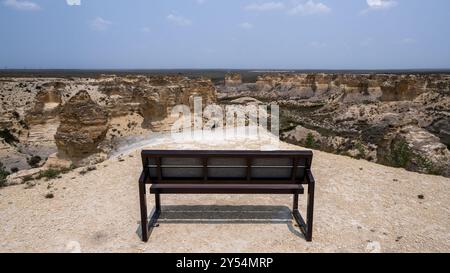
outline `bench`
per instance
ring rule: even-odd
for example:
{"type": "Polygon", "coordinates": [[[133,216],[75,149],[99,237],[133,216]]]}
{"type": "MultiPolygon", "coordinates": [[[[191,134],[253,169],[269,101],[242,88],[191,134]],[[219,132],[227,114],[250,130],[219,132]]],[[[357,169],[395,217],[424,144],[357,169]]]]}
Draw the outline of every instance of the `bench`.
{"type": "Polygon", "coordinates": [[[196,151],[176,150],[143,150],[141,153],[143,169],[139,179],[139,188],[141,221],[142,241],[147,242],[161,212],[160,194],[293,194],[293,207],[292,214],[306,240],[312,242],[314,196],[315,182],[311,169],[313,155],[312,151],[216,151],[200,150],[196,151]],[[307,186],[307,213],[306,222],[300,214],[298,204],[300,194],[304,194],[304,186],[307,186]],[[150,193],[155,195],[155,208],[148,220],[147,207],[147,185],[150,185],[150,193]]]}

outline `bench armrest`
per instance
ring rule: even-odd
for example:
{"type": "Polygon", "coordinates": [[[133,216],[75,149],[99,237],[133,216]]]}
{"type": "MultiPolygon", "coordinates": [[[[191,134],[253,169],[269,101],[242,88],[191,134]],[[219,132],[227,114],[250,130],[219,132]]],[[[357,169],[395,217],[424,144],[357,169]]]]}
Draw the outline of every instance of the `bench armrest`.
{"type": "Polygon", "coordinates": [[[313,176],[312,171],[309,169],[307,169],[306,172],[306,180],[308,184],[315,184],[315,180],[313,176]]]}
{"type": "Polygon", "coordinates": [[[142,171],[140,176],[139,179],[139,183],[145,184],[147,179],[147,176],[145,171],[142,171]]]}

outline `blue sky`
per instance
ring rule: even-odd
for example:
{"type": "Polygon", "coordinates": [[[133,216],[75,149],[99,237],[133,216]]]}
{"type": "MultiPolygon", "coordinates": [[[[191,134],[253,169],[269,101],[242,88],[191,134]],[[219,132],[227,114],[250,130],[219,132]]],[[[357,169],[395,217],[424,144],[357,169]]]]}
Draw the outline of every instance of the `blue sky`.
{"type": "Polygon", "coordinates": [[[134,69],[157,68],[194,68],[353,69],[450,68],[450,1],[446,0],[281,0],[70,0],[0,0],[0,68],[91,68],[134,69]]]}

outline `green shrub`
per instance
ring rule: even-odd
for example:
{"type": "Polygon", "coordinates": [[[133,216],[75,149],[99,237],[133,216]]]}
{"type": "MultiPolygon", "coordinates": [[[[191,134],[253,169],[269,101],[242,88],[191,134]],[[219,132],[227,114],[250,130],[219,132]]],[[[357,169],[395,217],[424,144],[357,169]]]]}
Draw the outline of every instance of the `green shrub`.
{"type": "Polygon", "coordinates": [[[62,174],[66,173],[70,171],[70,169],[62,168],[64,169],[54,169],[50,168],[50,169],[40,172],[37,178],[38,180],[43,178],[47,178],[49,180],[55,179],[62,174]]]}
{"type": "Polygon", "coordinates": [[[428,174],[437,175],[442,175],[444,172],[445,171],[435,166],[432,161],[427,158],[426,158],[421,155],[416,155],[415,157],[417,161],[417,163],[419,167],[420,168],[428,174]]]}
{"type": "Polygon", "coordinates": [[[32,156],[29,160],[28,158],[28,163],[31,167],[35,168],[39,167],[39,163],[41,162],[42,158],[39,156],[32,156]]]}
{"type": "Polygon", "coordinates": [[[37,178],[38,179],[46,178],[49,179],[54,179],[58,177],[60,173],[60,171],[55,169],[47,169],[49,170],[42,171],[37,178]]]}
{"type": "Polygon", "coordinates": [[[359,142],[355,144],[355,148],[358,150],[359,154],[359,158],[366,158],[366,152],[364,146],[359,142]]]}
{"type": "Polygon", "coordinates": [[[389,164],[395,167],[400,167],[405,168],[411,170],[420,171],[428,174],[437,175],[441,175],[445,172],[441,168],[437,167],[431,160],[418,153],[413,151],[405,140],[400,140],[402,141],[395,142],[393,146],[391,146],[391,153],[388,158],[389,160],[389,164]]]}
{"type": "Polygon", "coordinates": [[[312,148],[316,147],[316,141],[313,134],[311,132],[309,133],[308,134],[306,138],[305,143],[306,148],[312,148]]]}
{"type": "Polygon", "coordinates": [[[394,143],[393,147],[391,148],[391,152],[389,160],[392,165],[396,167],[402,167],[404,168],[410,165],[413,155],[413,153],[407,142],[405,140],[401,140],[399,141],[394,143]]]}

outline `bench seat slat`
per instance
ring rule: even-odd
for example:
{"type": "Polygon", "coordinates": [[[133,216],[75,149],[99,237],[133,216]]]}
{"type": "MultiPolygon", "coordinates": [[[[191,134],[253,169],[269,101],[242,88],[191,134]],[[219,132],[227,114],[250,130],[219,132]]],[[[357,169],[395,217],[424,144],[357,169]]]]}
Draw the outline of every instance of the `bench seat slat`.
{"type": "Polygon", "coordinates": [[[170,194],[181,193],[190,194],[188,193],[199,194],[269,194],[303,194],[304,190],[303,186],[298,184],[227,184],[153,184],[150,189],[150,193],[170,194]]]}
{"type": "MultiPolygon", "coordinates": [[[[171,184],[206,184],[210,185],[219,184],[248,184],[252,185],[257,184],[279,184],[283,185],[296,184],[294,185],[303,184],[307,183],[303,180],[298,180],[294,181],[285,179],[274,179],[276,178],[268,179],[256,179],[246,180],[244,177],[235,179],[225,178],[219,178],[209,179],[205,180],[200,177],[196,179],[190,178],[166,178],[161,180],[157,182],[158,185],[171,184]]],[[[151,179],[147,179],[146,184],[155,184],[151,179]]]]}

